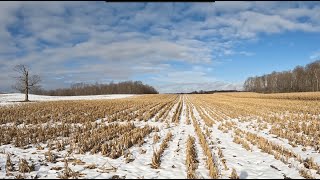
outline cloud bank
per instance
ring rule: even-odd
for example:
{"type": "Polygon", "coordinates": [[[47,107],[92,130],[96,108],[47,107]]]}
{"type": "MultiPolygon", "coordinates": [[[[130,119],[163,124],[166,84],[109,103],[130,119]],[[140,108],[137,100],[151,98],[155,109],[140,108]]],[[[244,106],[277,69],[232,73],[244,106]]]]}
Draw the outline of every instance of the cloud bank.
{"type": "Polygon", "coordinates": [[[157,87],[161,93],[172,92],[186,92],[201,89],[205,90],[224,89],[241,89],[241,82],[224,82],[222,77],[215,77],[212,73],[218,64],[225,61],[229,55],[236,54],[244,56],[253,56],[255,52],[245,51],[237,51],[236,47],[247,41],[258,39],[260,35],[280,33],[291,31],[314,32],[320,32],[320,7],[319,3],[287,2],[227,2],[205,3],[117,3],[95,2],[0,2],[0,71],[0,90],[9,90],[13,80],[7,76],[13,75],[12,67],[18,63],[28,64],[34,73],[40,74],[43,78],[43,87],[48,89],[68,86],[74,82],[86,82],[90,83],[129,80],[141,80],[157,87]]]}

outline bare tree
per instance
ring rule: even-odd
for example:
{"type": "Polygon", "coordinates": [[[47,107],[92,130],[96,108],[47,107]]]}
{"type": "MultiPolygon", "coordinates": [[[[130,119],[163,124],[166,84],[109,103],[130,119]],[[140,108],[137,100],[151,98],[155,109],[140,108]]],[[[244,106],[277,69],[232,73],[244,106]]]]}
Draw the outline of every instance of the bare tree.
{"type": "Polygon", "coordinates": [[[13,70],[20,74],[16,77],[13,77],[17,80],[15,85],[14,85],[11,87],[25,94],[25,100],[23,101],[29,101],[28,95],[30,91],[32,91],[40,88],[39,82],[40,84],[41,80],[41,79],[39,75],[34,75],[30,76],[29,73],[30,68],[26,65],[21,64],[14,66],[13,70]]]}

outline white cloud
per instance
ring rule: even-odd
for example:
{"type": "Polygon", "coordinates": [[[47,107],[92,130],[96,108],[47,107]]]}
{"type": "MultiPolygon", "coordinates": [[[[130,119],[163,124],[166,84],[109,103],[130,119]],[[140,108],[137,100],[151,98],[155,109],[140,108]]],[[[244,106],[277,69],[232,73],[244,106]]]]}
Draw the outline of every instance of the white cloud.
{"type": "MultiPolygon", "coordinates": [[[[73,81],[88,81],[94,79],[100,81],[107,79],[128,79],[145,73],[154,74],[154,85],[158,83],[178,83],[187,88],[187,84],[194,88],[198,87],[198,83],[203,83],[207,88],[231,87],[233,83],[214,83],[219,82],[215,77],[211,77],[205,69],[177,69],[167,64],[174,61],[190,65],[207,65],[209,69],[221,62],[216,59],[224,59],[229,55],[239,54],[252,57],[253,52],[245,51],[236,51],[235,45],[240,41],[254,39],[261,33],[281,33],[287,31],[319,32],[320,6],[309,6],[302,3],[289,2],[285,3],[271,2],[231,2],[197,3],[188,4],[174,3],[152,4],[132,3],[128,4],[99,2],[0,2],[0,64],[5,67],[0,79],[0,83],[8,87],[10,80],[3,76],[11,73],[11,66],[18,63],[30,64],[34,71],[43,74],[46,78],[46,86],[63,85],[68,83],[61,83],[62,79],[67,82],[73,81]],[[70,60],[85,58],[98,63],[89,63],[73,68],[66,65],[70,60]],[[8,27],[15,25],[19,32],[10,32],[8,27]],[[308,21],[299,21],[306,17],[308,21]],[[66,75],[75,74],[71,77],[66,75]],[[156,76],[157,72],[161,76],[156,76]],[[60,79],[55,77],[64,77],[60,79]]],[[[172,91],[164,86],[160,86],[165,90],[172,91]]],[[[171,89],[175,89],[175,85],[170,85],[171,89]]]]}
{"type": "Polygon", "coordinates": [[[225,89],[232,90],[242,90],[242,82],[238,83],[233,83],[222,81],[214,77],[210,76],[211,68],[206,68],[205,66],[201,66],[195,65],[190,70],[182,71],[176,71],[172,69],[165,71],[165,74],[161,74],[157,76],[152,78],[152,80],[158,82],[155,86],[162,93],[168,93],[181,92],[185,93],[195,91],[203,90],[207,91],[212,90],[221,90],[225,89]]]}
{"type": "Polygon", "coordinates": [[[311,60],[319,60],[320,58],[320,50],[318,51],[316,51],[311,54],[310,57],[311,60]]]}
{"type": "Polygon", "coordinates": [[[196,83],[197,82],[189,83],[180,83],[170,84],[163,86],[158,86],[158,89],[161,89],[162,93],[173,93],[177,92],[186,93],[194,91],[198,91],[202,90],[206,91],[219,90],[242,90],[242,83],[229,83],[221,81],[214,81],[210,82],[206,82],[196,83]]]}

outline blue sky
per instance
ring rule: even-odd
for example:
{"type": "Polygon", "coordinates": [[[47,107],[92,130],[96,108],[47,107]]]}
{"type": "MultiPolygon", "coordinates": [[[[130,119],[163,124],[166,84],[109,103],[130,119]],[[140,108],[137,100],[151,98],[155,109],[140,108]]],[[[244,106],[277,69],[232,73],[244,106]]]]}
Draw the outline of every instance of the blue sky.
{"type": "Polygon", "coordinates": [[[0,91],[12,91],[11,86],[15,81],[10,77],[15,75],[12,69],[14,65],[22,63],[31,66],[31,73],[38,74],[42,77],[42,86],[46,89],[69,87],[71,83],[81,82],[94,83],[106,83],[111,81],[140,80],[157,88],[161,93],[176,92],[187,92],[197,90],[242,89],[242,85],[247,77],[278,71],[293,69],[297,65],[304,65],[320,58],[320,2],[241,2],[189,3],[117,3],[95,2],[16,2],[0,2],[0,71],[0,91]]]}

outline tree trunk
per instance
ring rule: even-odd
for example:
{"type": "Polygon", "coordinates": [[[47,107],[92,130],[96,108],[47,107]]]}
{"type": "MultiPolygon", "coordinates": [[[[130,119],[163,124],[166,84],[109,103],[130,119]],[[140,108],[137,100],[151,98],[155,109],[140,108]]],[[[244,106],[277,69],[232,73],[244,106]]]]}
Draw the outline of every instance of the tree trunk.
{"type": "Polygon", "coordinates": [[[25,100],[26,102],[29,101],[28,97],[29,89],[28,85],[29,87],[28,82],[28,72],[26,72],[26,76],[25,85],[25,100]]]}

